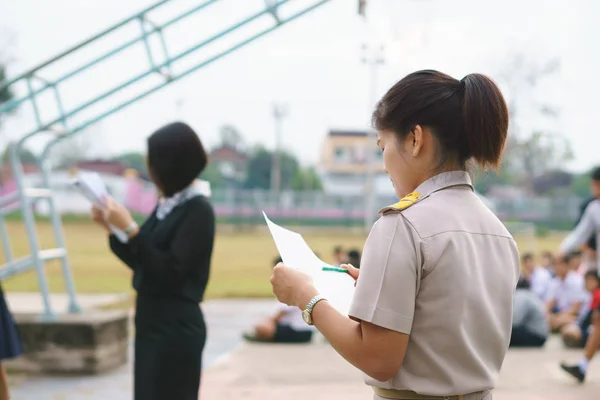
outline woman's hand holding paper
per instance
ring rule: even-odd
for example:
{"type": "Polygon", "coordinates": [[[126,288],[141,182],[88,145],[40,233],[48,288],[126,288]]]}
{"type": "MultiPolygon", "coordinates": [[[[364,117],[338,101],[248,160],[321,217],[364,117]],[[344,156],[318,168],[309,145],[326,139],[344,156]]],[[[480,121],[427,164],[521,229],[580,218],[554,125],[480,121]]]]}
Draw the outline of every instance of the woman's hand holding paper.
{"type": "Polygon", "coordinates": [[[313,297],[317,295],[318,291],[313,284],[313,279],[308,275],[293,268],[285,266],[283,263],[279,263],[274,269],[270,281],[273,288],[273,292],[280,302],[291,306],[295,306],[304,309],[313,297]]]}
{"type": "Polygon", "coordinates": [[[355,267],[350,264],[341,264],[340,267],[348,270],[348,273],[356,282],[359,276],[360,270],[361,269],[359,269],[355,267]]]}
{"type": "Polygon", "coordinates": [[[110,229],[109,226],[104,217],[103,210],[96,206],[93,206],[91,211],[92,219],[94,222],[103,228],[108,232],[110,233],[110,229]]]}
{"type": "Polygon", "coordinates": [[[110,197],[104,197],[104,206],[102,211],[104,216],[104,220],[109,224],[121,230],[124,230],[130,226],[135,222],[129,211],[122,205],[115,201],[110,197]]]}

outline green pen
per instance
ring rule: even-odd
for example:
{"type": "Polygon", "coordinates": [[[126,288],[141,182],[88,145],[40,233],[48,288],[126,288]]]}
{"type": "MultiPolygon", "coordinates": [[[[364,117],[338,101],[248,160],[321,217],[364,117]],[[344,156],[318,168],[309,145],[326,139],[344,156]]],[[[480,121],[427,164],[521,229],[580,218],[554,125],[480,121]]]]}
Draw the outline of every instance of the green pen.
{"type": "Polygon", "coordinates": [[[323,266],[322,269],[322,271],[327,271],[345,273],[349,273],[348,269],[336,267],[327,266],[323,266]]]}

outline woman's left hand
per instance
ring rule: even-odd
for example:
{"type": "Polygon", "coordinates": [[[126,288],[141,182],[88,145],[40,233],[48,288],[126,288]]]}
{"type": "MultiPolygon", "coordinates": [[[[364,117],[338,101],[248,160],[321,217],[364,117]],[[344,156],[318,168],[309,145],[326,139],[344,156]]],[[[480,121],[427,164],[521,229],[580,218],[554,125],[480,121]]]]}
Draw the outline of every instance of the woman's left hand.
{"type": "Polygon", "coordinates": [[[105,203],[103,209],[105,221],[119,229],[123,230],[129,227],[134,221],[129,211],[123,206],[114,200],[110,197],[105,197],[105,203]]]}
{"type": "Polygon", "coordinates": [[[295,306],[304,309],[310,301],[318,292],[314,286],[312,278],[308,275],[293,268],[288,267],[280,262],[274,269],[270,281],[275,295],[280,302],[291,306],[295,306]]]}

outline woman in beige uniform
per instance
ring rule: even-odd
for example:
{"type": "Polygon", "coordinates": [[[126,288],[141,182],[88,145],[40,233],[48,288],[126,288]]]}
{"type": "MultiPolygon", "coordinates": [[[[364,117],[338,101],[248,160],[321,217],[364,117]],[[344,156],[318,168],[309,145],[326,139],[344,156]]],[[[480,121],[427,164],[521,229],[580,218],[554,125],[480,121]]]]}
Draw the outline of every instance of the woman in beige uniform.
{"type": "Polygon", "coordinates": [[[373,118],[385,168],[401,201],[380,211],[381,217],[374,225],[365,244],[360,270],[348,267],[357,284],[349,317],[338,313],[316,290],[309,276],[281,264],[275,268],[271,280],[274,293],[281,302],[301,308],[306,322],[315,325],[331,344],[346,360],[366,374],[366,383],[374,388],[375,399],[491,399],[509,343],[512,318],[512,300],[519,274],[519,257],[516,243],[504,226],[475,194],[466,167],[469,160],[484,168],[498,168],[507,136],[508,120],[507,106],[497,85],[485,75],[469,74],[460,81],[437,71],[426,70],[412,73],[393,86],[377,105],[373,118]]]}

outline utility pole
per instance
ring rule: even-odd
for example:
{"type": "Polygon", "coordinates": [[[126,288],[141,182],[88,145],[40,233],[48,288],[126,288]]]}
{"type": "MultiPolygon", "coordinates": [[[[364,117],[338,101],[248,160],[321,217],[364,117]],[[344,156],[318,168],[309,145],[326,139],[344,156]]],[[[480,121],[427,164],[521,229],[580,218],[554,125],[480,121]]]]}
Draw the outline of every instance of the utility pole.
{"type": "MultiPolygon", "coordinates": [[[[380,44],[376,44],[373,26],[369,24],[367,9],[367,0],[358,0],[358,13],[363,20],[365,25],[365,31],[368,38],[367,43],[363,43],[362,48],[363,53],[362,62],[368,66],[370,75],[370,97],[368,115],[372,113],[377,101],[377,89],[378,67],[384,63],[384,47],[380,44]]],[[[375,148],[376,133],[370,126],[367,130],[367,142],[365,145],[365,180],[364,184],[365,204],[364,229],[368,232],[372,227],[374,221],[375,213],[376,192],[375,187],[375,167],[376,169],[375,148]]]]}
{"type": "MultiPolygon", "coordinates": [[[[365,152],[365,185],[364,192],[366,197],[365,202],[365,211],[364,226],[366,231],[370,230],[374,222],[376,196],[375,183],[376,168],[379,168],[376,164],[377,160],[375,157],[375,142],[377,134],[370,126],[367,132],[367,140],[365,152]]],[[[363,54],[362,62],[368,66],[370,74],[370,92],[369,113],[371,113],[377,101],[378,67],[385,63],[384,56],[384,49],[383,45],[372,45],[362,44],[363,54]]]]}
{"type": "Polygon", "coordinates": [[[273,153],[273,158],[271,174],[271,191],[275,193],[278,197],[281,189],[281,147],[282,125],[282,121],[287,115],[287,107],[282,104],[273,104],[273,116],[275,120],[275,147],[273,153]]]}

